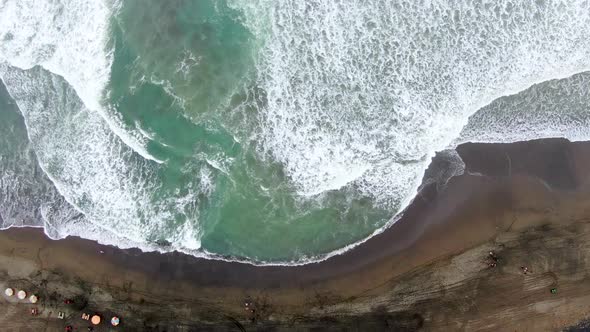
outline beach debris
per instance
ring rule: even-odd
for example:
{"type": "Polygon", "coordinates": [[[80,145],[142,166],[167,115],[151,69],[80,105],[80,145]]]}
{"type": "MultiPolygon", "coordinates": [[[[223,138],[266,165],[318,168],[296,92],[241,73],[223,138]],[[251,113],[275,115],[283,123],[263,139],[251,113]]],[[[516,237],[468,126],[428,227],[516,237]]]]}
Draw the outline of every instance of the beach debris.
{"type": "Polygon", "coordinates": [[[529,268],[525,266],[521,266],[521,270],[523,271],[523,274],[532,273],[531,269],[530,271],[529,268]]]}
{"type": "Polygon", "coordinates": [[[101,321],[101,317],[98,315],[93,315],[90,320],[93,325],[99,325],[101,321]]]}
{"type": "Polygon", "coordinates": [[[65,313],[60,311],[59,313],[58,311],[58,318],[61,319],[65,319],[65,313]]]}
{"type": "Polygon", "coordinates": [[[72,304],[75,302],[71,299],[65,299],[64,302],[64,304],[72,304]]]}
{"type": "Polygon", "coordinates": [[[27,293],[23,290],[19,290],[17,293],[17,298],[21,300],[23,300],[27,297],[27,293]]]}
{"type": "Polygon", "coordinates": [[[557,288],[551,288],[550,292],[553,294],[557,294],[557,288]]]}
{"type": "Polygon", "coordinates": [[[39,314],[38,309],[36,308],[32,308],[31,311],[31,315],[36,316],[39,314]]]}
{"type": "Polygon", "coordinates": [[[90,320],[90,314],[84,313],[82,313],[81,318],[85,320],[90,320]]]}
{"type": "Polygon", "coordinates": [[[38,297],[36,295],[32,295],[29,297],[29,301],[34,304],[38,302],[38,297]]]}
{"type": "Polygon", "coordinates": [[[115,316],[111,318],[111,325],[114,326],[118,326],[120,323],[120,318],[116,316],[115,316]]]}
{"type": "Polygon", "coordinates": [[[6,288],[5,292],[4,292],[6,296],[9,296],[10,297],[14,295],[14,290],[11,288],[6,288]]]}
{"type": "Polygon", "coordinates": [[[73,327],[71,325],[67,325],[65,328],[65,331],[67,332],[71,332],[73,331],[73,327]]]}

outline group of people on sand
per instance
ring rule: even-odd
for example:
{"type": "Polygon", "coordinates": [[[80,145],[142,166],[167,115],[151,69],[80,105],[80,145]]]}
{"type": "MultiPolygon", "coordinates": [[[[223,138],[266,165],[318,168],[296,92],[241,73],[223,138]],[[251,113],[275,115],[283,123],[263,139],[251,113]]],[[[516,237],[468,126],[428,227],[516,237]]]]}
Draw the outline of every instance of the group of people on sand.
{"type": "Polygon", "coordinates": [[[499,259],[496,254],[492,251],[490,251],[489,254],[487,261],[488,267],[492,268],[496,267],[499,260],[499,259]]]}
{"type": "Polygon", "coordinates": [[[523,274],[528,274],[533,272],[529,269],[529,268],[525,266],[521,266],[521,270],[523,271],[523,274]]]}
{"type": "MultiPolygon", "coordinates": [[[[499,259],[495,252],[491,251],[490,251],[488,256],[486,262],[489,268],[495,268],[497,265],[499,261],[499,259]]],[[[533,272],[529,269],[529,268],[525,266],[521,266],[521,270],[523,271],[523,274],[528,274],[533,272]]]]}

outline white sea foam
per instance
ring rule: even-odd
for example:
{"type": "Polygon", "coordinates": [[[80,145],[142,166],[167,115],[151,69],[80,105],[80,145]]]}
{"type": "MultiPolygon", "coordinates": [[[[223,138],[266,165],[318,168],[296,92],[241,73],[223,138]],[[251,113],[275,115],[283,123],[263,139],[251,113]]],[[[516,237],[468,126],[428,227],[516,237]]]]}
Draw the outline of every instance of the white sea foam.
{"type": "MultiPolygon", "coordinates": [[[[196,250],[200,246],[198,218],[199,194],[208,195],[212,192],[211,183],[215,180],[213,174],[201,169],[203,184],[198,181],[187,183],[182,188],[175,188],[171,193],[162,189],[158,173],[163,166],[153,163],[140,157],[112,133],[102,117],[86,108],[75,92],[62,78],[39,67],[23,70],[0,63],[0,76],[24,117],[29,140],[36,153],[39,165],[66,202],[61,206],[54,202],[40,209],[46,233],[54,239],[74,235],[121,247],[138,247],[144,250],[158,250],[155,240],[166,234],[172,234],[173,248],[196,250]],[[186,220],[178,225],[173,221],[180,218],[186,220]]],[[[15,226],[39,226],[29,223],[15,226]]]]}
{"type": "Polygon", "coordinates": [[[184,224],[184,228],[181,232],[177,233],[175,237],[172,238],[175,248],[182,250],[190,250],[194,251],[201,248],[200,236],[194,226],[195,224],[194,222],[186,221],[184,224]]]}
{"type": "Polygon", "coordinates": [[[590,9],[587,1],[539,1],[535,2],[499,1],[461,1],[451,4],[447,1],[418,2],[414,1],[237,1],[231,3],[245,12],[245,22],[265,43],[257,64],[259,86],[265,91],[266,105],[259,108],[261,149],[281,161],[300,195],[310,195],[352,184],[382,204],[398,210],[404,207],[415,194],[424,170],[435,152],[450,146],[472,114],[496,98],[518,92],[536,83],[555,78],[562,78],[590,68],[590,9]]]}
{"type": "MultiPolygon", "coordinates": [[[[588,139],[587,103],[580,101],[577,113],[572,117],[558,117],[548,109],[531,116],[533,110],[507,98],[504,104],[474,113],[497,98],[519,92],[535,83],[567,76],[590,69],[590,5],[585,0],[524,2],[494,1],[458,1],[451,8],[447,1],[416,2],[412,1],[255,1],[235,0],[231,3],[245,12],[245,23],[264,43],[257,64],[257,87],[264,90],[264,103],[245,106],[258,108],[260,150],[282,163],[300,196],[312,196],[349,185],[394,211],[400,211],[409,203],[434,152],[464,141],[509,141],[551,136],[588,139]]],[[[87,217],[72,222],[76,216],[45,209],[46,231],[58,236],[72,234],[123,247],[137,246],[145,250],[159,249],[145,239],[168,225],[171,211],[190,210],[187,220],[197,217],[194,197],[199,190],[209,194],[214,180],[203,168],[199,174],[205,189],[194,189],[156,205],[149,198],[158,186],[150,181],[158,165],[134,157],[127,145],[146,159],[155,159],[144,149],[149,136],[124,127],[120,119],[101,103],[113,56],[105,47],[112,4],[100,1],[9,1],[0,2],[0,64],[0,73],[28,122],[30,140],[35,146],[42,166],[63,196],[87,217]],[[59,74],[76,90],[70,92],[59,74]],[[57,75],[37,69],[38,65],[57,75]],[[62,218],[71,222],[54,223],[62,218]]],[[[174,249],[209,257],[221,258],[199,249],[198,231],[184,222],[171,239],[174,249]]],[[[290,265],[325,259],[354,247],[368,238],[331,253],[284,263],[290,265]]],[[[206,161],[214,168],[226,172],[224,163],[210,158],[206,161]]],[[[158,82],[174,97],[172,88],[165,81],[158,82]]]]}
{"type": "Polygon", "coordinates": [[[112,131],[144,158],[159,162],[148,153],[145,147],[147,142],[141,134],[129,130],[116,113],[102,106],[103,93],[109,80],[113,56],[112,51],[107,49],[110,16],[118,3],[110,0],[83,1],[73,0],[47,1],[25,0],[10,0],[0,3],[0,62],[5,62],[14,67],[29,69],[38,65],[66,79],[73,88],[89,110],[100,113],[112,131]]]}
{"type": "MultiPolygon", "coordinates": [[[[0,132],[4,135],[0,145],[0,228],[19,227],[27,226],[44,227],[48,233],[54,235],[56,229],[54,225],[61,223],[73,222],[79,217],[79,213],[73,209],[55,189],[52,183],[38,166],[34,152],[28,141],[25,127],[15,105],[0,104],[0,109],[3,121],[0,125],[0,132]]],[[[4,92],[0,98],[5,98],[4,92]]]]}
{"type": "Polygon", "coordinates": [[[132,153],[111,131],[102,118],[96,113],[89,111],[66,82],[59,77],[38,67],[25,71],[0,64],[0,74],[6,84],[8,90],[23,114],[27,128],[29,139],[36,152],[40,165],[59,191],[72,205],[85,214],[88,220],[95,223],[97,227],[114,234],[121,234],[133,241],[139,243],[144,242],[149,228],[142,224],[142,220],[151,219],[156,225],[169,216],[152,212],[149,196],[156,186],[141,187],[143,179],[152,177],[153,168],[143,159],[134,160],[132,153]]]}
{"type": "Polygon", "coordinates": [[[535,85],[528,89],[516,95],[502,97],[481,109],[470,117],[468,123],[463,129],[460,136],[453,142],[456,145],[466,142],[500,142],[505,143],[551,137],[564,137],[572,141],[588,140],[590,136],[590,78],[590,72],[586,72],[561,80],[554,80],[535,85]]]}
{"type": "MultiPolygon", "coordinates": [[[[29,137],[42,167],[61,195],[52,196],[53,185],[47,191],[51,197],[41,204],[31,203],[26,208],[34,209],[36,218],[19,218],[4,226],[38,226],[41,221],[46,233],[53,238],[75,235],[122,247],[138,247],[155,250],[156,246],[147,242],[147,237],[170,218],[170,209],[150,203],[150,196],[158,187],[146,180],[155,167],[149,161],[161,162],[149,154],[145,147],[149,139],[140,133],[125,127],[119,115],[101,102],[109,79],[113,55],[106,45],[110,16],[118,3],[109,1],[0,1],[0,76],[25,117],[29,137]],[[133,157],[133,151],[142,156],[144,160],[133,157]],[[148,170],[143,175],[139,170],[148,170]]],[[[168,198],[161,205],[175,205],[174,198],[168,198]]]]}

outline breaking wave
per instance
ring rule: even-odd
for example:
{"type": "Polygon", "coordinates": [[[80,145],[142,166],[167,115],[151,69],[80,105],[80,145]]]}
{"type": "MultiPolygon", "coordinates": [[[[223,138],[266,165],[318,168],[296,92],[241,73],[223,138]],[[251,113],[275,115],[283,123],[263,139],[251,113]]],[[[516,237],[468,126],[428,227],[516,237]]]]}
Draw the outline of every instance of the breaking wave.
{"type": "Polygon", "coordinates": [[[109,27],[111,15],[120,4],[114,1],[78,1],[74,0],[54,1],[44,1],[25,0],[21,1],[4,1],[0,6],[0,31],[2,39],[0,46],[0,61],[24,70],[40,66],[51,72],[64,78],[74,89],[87,108],[101,115],[113,131],[128,145],[145,158],[155,160],[145,149],[146,142],[140,135],[129,131],[113,113],[104,108],[101,103],[110,75],[110,70],[113,59],[112,50],[108,50],[109,27]]]}
{"type": "MultiPolygon", "coordinates": [[[[526,2],[504,1],[461,1],[451,4],[447,1],[416,2],[412,1],[268,1],[234,1],[233,5],[247,13],[245,23],[265,41],[258,65],[258,84],[264,91],[266,103],[260,110],[260,147],[284,164],[300,195],[312,195],[351,184],[383,204],[402,208],[414,195],[422,174],[434,153],[451,146],[472,114],[499,97],[515,94],[536,83],[569,76],[590,69],[590,9],[587,1],[548,1],[526,2]]],[[[527,140],[536,129],[531,126],[507,140],[527,140]]],[[[542,118],[535,125],[545,128],[555,124],[542,118]]],[[[568,137],[570,132],[561,127],[551,133],[568,137]]],[[[475,131],[486,132],[488,124],[481,123],[475,131]]],[[[496,136],[494,141],[504,141],[503,137],[496,136]]]]}

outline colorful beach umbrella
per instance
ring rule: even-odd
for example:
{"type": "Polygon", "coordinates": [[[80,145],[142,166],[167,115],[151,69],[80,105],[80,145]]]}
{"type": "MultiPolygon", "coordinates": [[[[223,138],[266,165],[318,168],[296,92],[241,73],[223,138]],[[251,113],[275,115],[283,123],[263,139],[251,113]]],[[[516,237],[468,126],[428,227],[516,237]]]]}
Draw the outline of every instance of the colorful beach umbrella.
{"type": "Polygon", "coordinates": [[[11,288],[6,288],[5,293],[5,295],[10,297],[14,295],[14,290],[11,288]]]}
{"type": "Polygon", "coordinates": [[[23,290],[19,290],[17,294],[17,298],[21,300],[23,300],[27,297],[27,293],[23,290]]]}
{"type": "Polygon", "coordinates": [[[31,295],[29,299],[30,302],[33,303],[37,303],[38,299],[39,298],[35,295],[31,295]]]}
{"type": "Polygon", "coordinates": [[[118,326],[120,323],[120,319],[118,317],[114,316],[113,318],[112,316],[111,322],[112,326],[118,326]]]}
{"type": "Polygon", "coordinates": [[[93,315],[91,318],[91,323],[95,325],[96,325],[100,324],[101,320],[101,317],[97,315],[93,315]]]}

